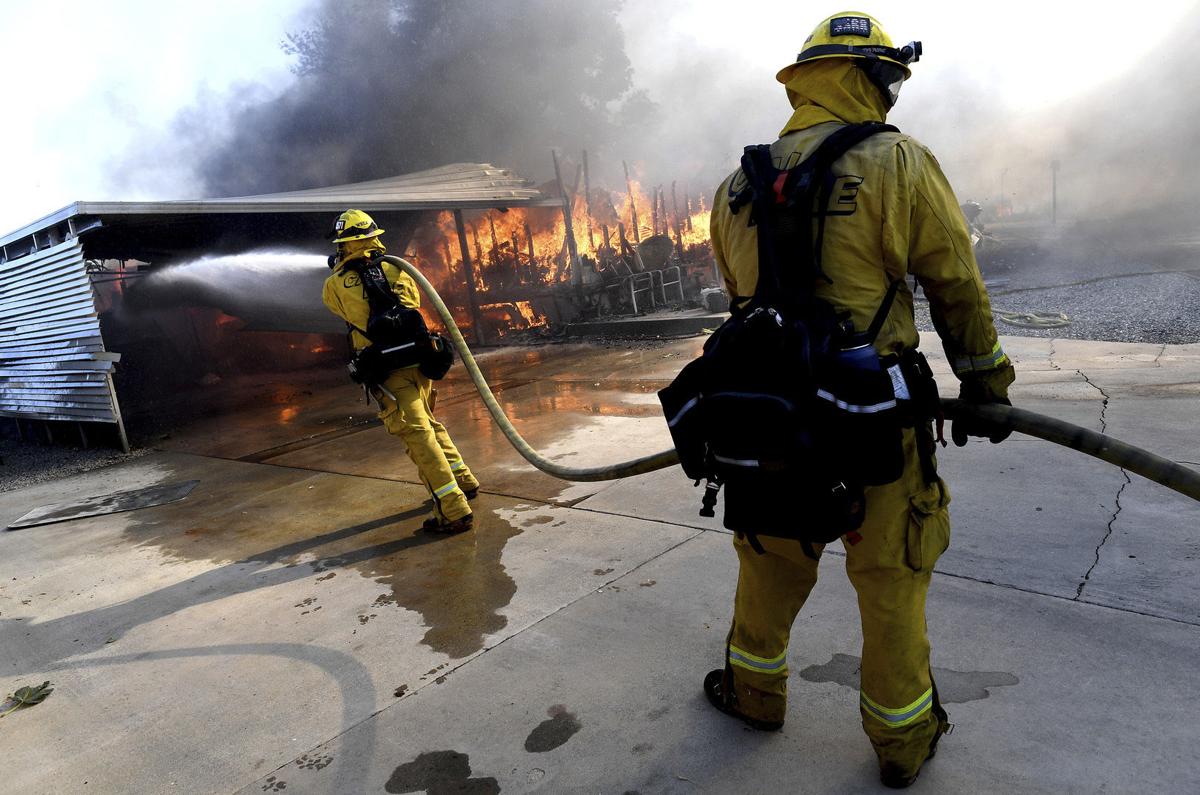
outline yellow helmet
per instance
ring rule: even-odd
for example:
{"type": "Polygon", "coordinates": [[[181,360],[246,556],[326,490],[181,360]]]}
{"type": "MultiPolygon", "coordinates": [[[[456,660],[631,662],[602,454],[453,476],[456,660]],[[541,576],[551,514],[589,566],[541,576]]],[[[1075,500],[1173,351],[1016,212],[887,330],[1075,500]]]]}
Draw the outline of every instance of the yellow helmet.
{"type": "Polygon", "coordinates": [[[362,210],[350,209],[339,215],[335,222],[330,238],[337,243],[376,237],[383,234],[384,230],[379,228],[370,216],[362,210]]]}
{"type": "Polygon", "coordinates": [[[786,84],[800,65],[810,61],[831,58],[859,58],[859,65],[875,85],[880,89],[889,108],[895,103],[902,83],[912,75],[908,64],[918,61],[922,53],[922,45],[918,40],[896,49],[891,39],[875,18],[858,12],[843,12],[823,20],[806,39],[796,61],[780,70],[775,77],[779,82],[786,84]]]}

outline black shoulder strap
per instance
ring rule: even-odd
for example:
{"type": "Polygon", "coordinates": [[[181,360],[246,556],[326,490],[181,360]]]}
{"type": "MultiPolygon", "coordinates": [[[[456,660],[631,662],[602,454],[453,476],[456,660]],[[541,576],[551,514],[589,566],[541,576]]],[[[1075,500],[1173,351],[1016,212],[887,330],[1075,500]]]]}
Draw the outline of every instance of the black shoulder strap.
{"type": "Polygon", "coordinates": [[[399,304],[399,299],[392,290],[382,269],[381,262],[378,257],[365,257],[347,264],[351,268],[359,274],[363,284],[366,298],[372,315],[383,313],[399,304]]]}
{"type": "Polygon", "coordinates": [[[899,132],[896,127],[878,122],[869,122],[843,127],[828,136],[806,162],[812,162],[813,183],[817,181],[815,209],[817,217],[817,232],[812,244],[813,274],[829,280],[821,266],[824,230],[827,216],[826,209],[832,194],[834,184],[833,165],[844,154],[867,138],[882,132],[899,132]]]}
{"type": "Polygon", "coordinates": [[[825,209],[831,197],[834,181],[832,166],[845,153],[868,137],[884,131],[898,132],[896,127],[877,122],[842,126],[826,137],[812,154],[797,166],[783,171],[775,167],[769,145],[746,146],[741,163],[748,185],[729,202],[734,214],[745,204],[751,205],[750,224],[758,226],[759,278],[752,303],[806,303],[812,291],[811,278],[828,278],[820,267],[826,215],[825,209]],[[783,262],[795,263],[800,268],[781,268],[783,262]],[[815,214],[817,222],[814,235],[812,219],[815,214]]]}

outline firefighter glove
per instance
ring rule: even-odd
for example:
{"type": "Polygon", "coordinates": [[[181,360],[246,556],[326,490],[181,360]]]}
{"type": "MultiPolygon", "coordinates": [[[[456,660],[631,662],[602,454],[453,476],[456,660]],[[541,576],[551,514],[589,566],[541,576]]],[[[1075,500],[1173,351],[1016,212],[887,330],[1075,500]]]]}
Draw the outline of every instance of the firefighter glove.
{"type": "MultiPolygon", "coordinates": [[[[999,427],[971,416],[958,416],[953,419],[951,427],[951,437],[957,447],[966,446],[969,436],[988,438],[995,445],[1007,439],[1012,429],[999,427]]],[[[1009,406],[1013,405],[1008,398],[992,394],[983,386],[982,382],[964,381],[961,386],[959,398],[962,402],[973,405],[999,404],[1009,406]]]]}

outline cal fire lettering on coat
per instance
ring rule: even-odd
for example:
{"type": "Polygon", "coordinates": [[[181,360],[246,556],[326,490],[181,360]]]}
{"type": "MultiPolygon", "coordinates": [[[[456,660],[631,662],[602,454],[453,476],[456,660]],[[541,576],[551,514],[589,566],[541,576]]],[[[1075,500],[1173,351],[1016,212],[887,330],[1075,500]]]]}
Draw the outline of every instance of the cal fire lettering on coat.
{"type": "Polygon", "coordinates": [[[862,177],[852,175],[836,176],[834,184],[831,192],[829,205],[826,209],[826,216],[846,216],[854,214],[857,209],[857,197],[858,191],[864,180],[862,177]]]}
{"type": "MultiPolygon", "coordinates": [[[[835,176],[828,206],[825,210],[825,216],[852,216],[857,210],[857,194],[864,181],[863,177],[852,175],[835,176]]],[[[727,191],[729,197],[733,198],[747,186],[749,180],[740,170],[730,182],[727,191]]],[[[781,170],[789,170],[799,164],[801,157],[799,152],[792,152],[786,162],[777,157],[773,165],[781,170]]]]}
{"type": "Polygon", "coordinates": [[[361,285],[361,278],[358,273],[351,271],[346,273],[343,282],[344,288],[349,288],[356,287],[361,285]]]}

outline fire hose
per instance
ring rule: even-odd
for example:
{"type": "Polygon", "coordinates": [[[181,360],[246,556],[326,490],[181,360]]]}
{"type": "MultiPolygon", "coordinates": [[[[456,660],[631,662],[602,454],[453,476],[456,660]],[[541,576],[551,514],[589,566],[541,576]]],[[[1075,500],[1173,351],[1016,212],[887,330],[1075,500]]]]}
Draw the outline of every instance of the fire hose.
{"type": "MultiPolygon", "coordinates": [[[[1100,433],[1057,419],[1030,411],[998,404],[976,405],[953,399],[942,399],[942,409],[947,418],[971,416],[996,427],[1015,431],[1081,452],[1144,477],[1200,502],[1200,473],[1150,452],[1100,433]]],[[[498,427],[521,456],[540,471],[560,479],[579,482],[614,480],[662,469],[678,464],[678,455],[672,448],[631,460],[596,467],[566,467],[551,461],[529,445],[512,424],[497,401],[446,305],[430,282],[411,263],[391,255],[383,257],[413,278],[441,317],[450,339],[460,354],[466,370],[498,427]]]]}

